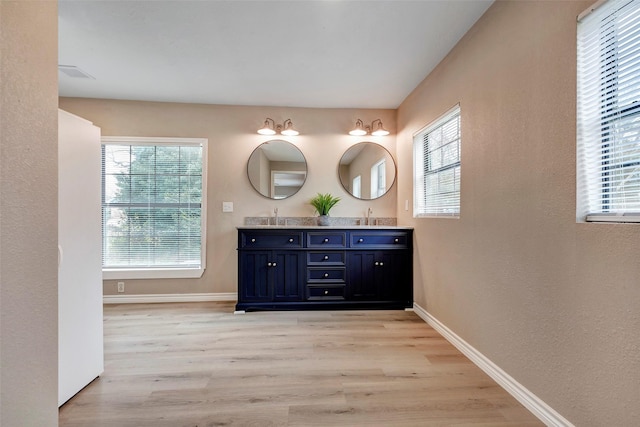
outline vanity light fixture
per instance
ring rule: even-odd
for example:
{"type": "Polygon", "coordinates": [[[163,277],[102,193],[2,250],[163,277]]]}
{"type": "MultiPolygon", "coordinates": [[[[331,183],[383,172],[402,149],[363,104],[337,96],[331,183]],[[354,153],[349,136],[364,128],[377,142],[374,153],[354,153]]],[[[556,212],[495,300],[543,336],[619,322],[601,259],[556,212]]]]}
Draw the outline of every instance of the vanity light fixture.
{"type": "Polygon", "coordinates": [[[283,135],[290,136],[294,136],[299,135],[299,132],[293,128],[292,120],[288,119],[286,120],[285,120],[283,124],[283,129],[279,132],[283,135]]]}
{"type": "Polygon", "coordinates": [[[288,136],[294,136],[299,135],[299,132],[293,128],[293,125],[291,119],[286,119],[282,125],[276,124],[274,120],[270,118],[266,118],[263,127],[256,132],[262,135],[273,135],[280,134],[288,136]]]}
{"type": "Polygon", "coordinates": [[[381,120],[379,119],[374,120],[370,125],[365,125],[361,119],[357,119],[354,130],[349,131],[349,134],[355,136],[363,136],[369,134],[376,136],[384,136],[389,135],[389,131],[384,128],[381,120]]]}
{"type": "Polygon", "coordinates": [[[368,132],[365,128],[363,123],[361,119],[357,119],[356,124],[354,129],[349,132],[350,135],[357,136],[363,136],[367,134],[368,132]]]}

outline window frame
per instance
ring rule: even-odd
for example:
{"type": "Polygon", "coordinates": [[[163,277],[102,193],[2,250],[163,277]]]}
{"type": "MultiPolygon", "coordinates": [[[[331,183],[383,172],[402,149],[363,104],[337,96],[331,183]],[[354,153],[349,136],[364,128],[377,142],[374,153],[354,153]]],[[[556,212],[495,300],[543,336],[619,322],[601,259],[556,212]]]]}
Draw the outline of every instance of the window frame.
{"type": "Polygon", "coordinates": [[[371,168],[370,173],[371,178],[370,182],[371,192],[371,199],[375,199],[380,197],[385,194],[387,190],[386,185],[386,159],[382,157],[382,159],[374,163],[371,168]]]}
{"type": "MultiPolygon", "coordinates": [[[[618,69],[618,58],[623,43],[618,37],[618,19],[625,19],[616,14],[630,5],[631,1],[619,2],[612,1],[589,8],[578,17],[577,70],[577,128],[576,149],[577,153],[576,172],[576,222],[621,223],[640,223],[640,211],[634,207],[616,207],[611,197],[632,194],[625,186],[620,192],[611,188],[619,182],[612,178],[616,170],[626,173],[628,168],[635,167],[623,181],[623,186],[634,174],[640,177],[640,153],[634,153],[627,158],[615,154],[622,148],[627,150],[633,143],[632,136],[614,138],[617,126],[628,120],[640,120],[640,97],[628,99],[618,97],[620,81],[624,79],[624,71],[618,69]],[[584,43],[582,38],[595,32],[597,36],[588,38],[589,43],[584,43]],[[597,53],[599,61],[591,62],[597,53]],[[584,23],[585,18],[596,21],[584,23]],[[588,83],[595,80],[596,84],[588,83]],[[581,24],[587,28],[581,29],[581,24]]],[[[640,85],[640,79],[636,78],[631,87],[640,85]]],[[[631,11],[638,15],[638,5],[631,11]]],[[[640,44],[640,39],[636,38],[635,45],[640,44]]],[[[640,47],[634,49],[637,56],[640,47]]],[[[637,17],[634,23],[638,29],[637,17]]],[[[625,85],[631,84],[625,80],[625,85]]]]}
{"type": "MultiPolygon", "coordinates": [[[[207,190],[208,138],[142,137],[109,136],[102,136],[100,145],[115,145],[138,146],[146,145],[153,146],[202,146],[202,188],[200,212],[200,222],[201,226],[200,233],[201,240],[200,249],[200,267],[187,267],[183,268],[177,267],[110,267],[102,267],[103,279],[107,280],[128,279],[154,279],[177,278],[201,278],[206,268],[206,240],[207,233],[206,229],[207,217],[207,190]]],[[[104,206],[104,186],[101,190],[101,216],[104,206]]],[[[102,224],[101,234],[104,240],[104,229],[102,224]]],[[[100,174],[104,183],[104,169],[100,174]]]]}
{"type": "MultiPolygon", "coordinates": [[[[414,199],[413,208],[413,218],[444,218],[459,219],[461,214],[461,162],[462,154],[461,105],[458,103],[436,119],[413,134],[413,195],[414,199]],[[457,209],[451,212],[435,212],[429,209],[427,202],[426,189],[427,165],[424,163],[428,160],[424,152],[425,136],[443,128],[452,121],[457,119],[458,131],[456,140],[458,144],[457,161],[432,170],[432,175],[437,173],[439,177],[442,172],[456,168],[460,171],[457,178],[458,190],[453,192],[457,194],[457,209]]],[[[444,194],[444,192],[440,192],[437,194],[444,194]]]]}
{"type": "Polygon", "coordinates": [[[352,192],[353,196],[357,198],[361,198],[361,184],[362,178],[361,180],[361,175],[358,175],[352,179],[352,192]]]}

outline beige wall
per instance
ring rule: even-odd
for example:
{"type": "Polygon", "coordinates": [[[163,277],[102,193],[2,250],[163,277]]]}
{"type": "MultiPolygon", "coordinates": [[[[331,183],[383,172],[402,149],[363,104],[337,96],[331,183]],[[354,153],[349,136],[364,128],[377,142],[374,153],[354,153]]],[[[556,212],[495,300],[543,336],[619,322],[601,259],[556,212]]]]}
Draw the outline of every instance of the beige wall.
{"type": "Polygon", "coordinates": [[[591,2],[501,2],[496,2],[437,68],[407,98],[398,110],[398,145],[399,177],[398,210],[400,223],[415,226],[415,301],[577,426],[633,426],[640,420],[640,253],[640,227],[636,225],[616,225],[575,223],[576,112],[576,17],[591,2]],[[459,102],[461,106],[462,144],[461,219],[414,219],[401,208],[404,199],[412,199],[412,134],[459,102]]]}
{"type": "MultiPolygon", "coordinates": [[[[162,103],[60,98],[60,108],[87,119],[102,129],[102,136],[119,136],[204,137],[209,139],[207,249],[207,269],[201,279],[146,280],[126,281],[127,294],[170,293],[218,293],[237,292],[237,280],[236,227],[242,225],[246,216],[271,216],[277,206],[280,216],[314,216],[314,209],[307,202],[318,192],[330,192],[343,199],[332,211],[332,216],[365,216],[368,207],[372,208],[375,216],[396,217],[396,186],[384,197],[374,201],[360,201],[347,194],[338,180],[338,163],[344,151],[352,145],[365,140],[377,142],[386,147],[391,153],[395,153],[395,110],[317,109],[303,108],[254,107],[162,103]],[[294,144],[303,152],[308,164],[308,178],[302,189],[290,198],[276,201],[265,198],[256,192],[248,181],[246,164],[255,147],[270,139],[284,139],[294,144]],[[294,137],[267,137],[257,134],[256,130],[264,123],[265,117],[270,117],[280,123],[290,117],[301,135],[294,137]],[[358,117],[368,122],[380,117],[392,134],[386,137],[354,137],[347,134],[358,117]],[[222,201],[234,201],[234,213],[221,213],[222,201]]],[[[116,281],[105,281],[105,294],[116,294],[116,281]]]]}
{"type": "Polygon", "coordinates": [[[0,6],[0,284],[0,426],[58,426],[57,403],[58,342],[57,295],[57,43],[57,3],[48,1],[2,1],[0,6]]]}

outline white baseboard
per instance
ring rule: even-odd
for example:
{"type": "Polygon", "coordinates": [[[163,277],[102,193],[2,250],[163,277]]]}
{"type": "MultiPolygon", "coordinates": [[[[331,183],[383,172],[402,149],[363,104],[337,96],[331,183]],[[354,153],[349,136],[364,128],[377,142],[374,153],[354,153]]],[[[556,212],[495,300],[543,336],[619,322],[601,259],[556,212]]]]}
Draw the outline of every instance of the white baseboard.
{"type": "Polygon", "coordinates": [[[419,305],[414,302],[414,312],[427,323],[437,331],[468,358],[488,375],[538,418],[547,426],[570,427],[575,426],[567,420],[552,408],[504,371],[489,359],[448,328],[419,305]]]}
{"type": "Polygon", "coordinates": [[[187,302],[200,302],[223,301],[237,301],[237,294],[235,293],[198,293],[176,294],[157,294],[125,295],[103,295],[103,304],[147,303],[187,302]]]}

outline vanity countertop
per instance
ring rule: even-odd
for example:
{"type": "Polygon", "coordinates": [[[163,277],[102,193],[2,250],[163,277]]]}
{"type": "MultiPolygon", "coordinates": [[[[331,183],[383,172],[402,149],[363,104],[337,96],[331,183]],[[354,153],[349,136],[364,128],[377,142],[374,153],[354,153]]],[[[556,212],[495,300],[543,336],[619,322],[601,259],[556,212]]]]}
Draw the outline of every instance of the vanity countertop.
{"type": "Polygon", "coordinates": [[[413,227],[405,226],[390,226],[380,225],[376,226],[344,225],[341,226],[337,225],[324,226],[310,225],[277,225],[279,226],[271,225],[244,225],[236,227],[238,230],[245,229],[272,229],[291,230],[295,229],[314,230],[329,230],[333,229],[354,230],[376,230],[374,229],[383,230],[413,230],[413,227]]]}

